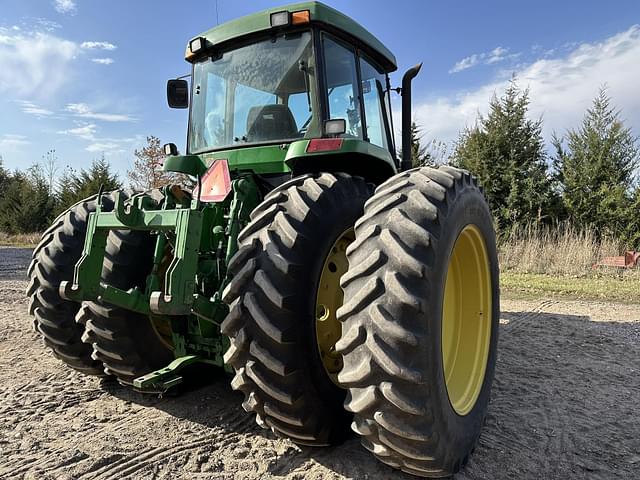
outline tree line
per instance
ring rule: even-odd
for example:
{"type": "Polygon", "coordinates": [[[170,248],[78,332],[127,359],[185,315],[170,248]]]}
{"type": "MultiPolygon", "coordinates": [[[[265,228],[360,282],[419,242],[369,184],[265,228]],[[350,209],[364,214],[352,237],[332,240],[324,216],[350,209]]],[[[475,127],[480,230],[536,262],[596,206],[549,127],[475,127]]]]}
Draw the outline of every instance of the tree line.
{"type": "Polygon", "coordinates": [[[434,153],[432,141],[425,147],[421,145],[421,128],[414,123],[412,130],[412,157],[414,166],[436,164],[443,161],[468,170],[480,180],[492,210],[499,233],[508,234],[514,226],[535,224],[542,226],[552,226],[567,222],[579,230],[590,230],[598,238],[606,237],[621,240],[630,248],[640,248],[640,185],[637,180],[640,163],[638,139],[623,122],[620,111],[613,106],[605,88],[601,89],[585,113],[580,125],[561,134],[553,133],[551,153],[547,152],[542,134],[543,120],[529,118],[528,113],[530,102],[529,91],[520,89],[514,78],[503,95],[491,99],[487,116],[479,115],[475,124],[463,130],[454,145],[451,154],[443,158],[434,153]]]}
{"type": "MultiPolygon", "coordinates": [[[[549,153],[542,136],[543,120],[529,118],[529,91],[520,89],[513,78],[503,95],[491,98],[487,115],[479,115],[474,125],[463,130],[449,154],[446,143],[435,140],[423,143],[421,127],[414,123],[411,128],[413,166],[448,163],[467,169],[479,178],[491,206],[498,230],[502,234],[508,234],[514,226],[533,223],[547,227],[569,221],[574,228],[591,231],[599,238],[608,237],[623,241],[631,248],[640,248],[640,186],[637,179],[640,162],[638,139],[624,123],[619,110],[613,106],[605,88],[601,89],[586,112],[580,125],[560,134],[554,133],[549,153]]],[[[112,170],[107,160],[102,156],[85,169],[75,170],[67,168],[57,180],[55,151],[49,151],[40,163],[24,171],[8,172],[0,160],[0,230],[10,233],[25,233],[44,230],[57,215],[76,202],[96,193],[102,184],[105,191],[122,188],[124,183],[112,170]]],[[[127,172],[128,183],[133,188],[141,190],[158,187],[181,179],[160,169],[165,156],[158,138],[149,136],[145,147],[134,152],[135,158],[133,168],[127,172]]]]}
{"type": "MultiPolygon", "coordinates": [[[[0,230],[10,234],[39,232],[45,230],[58,215],[74,204],[97,193],[102,186],[104,192],[123,188],[124,183],[114,171],[105,156],[93,160],[88,167],[77,170],[67,167],[57,179],[57,158],[54,150],[50,150],[43,156],[42,160],[24,171],[9,172],[4,166],[0,155],[0,230]]],[[[174,176],[161,170],[164,155],[159,138],[149,135],[146,147],[134,151],[135,160],[132,169],[127,172],[128,183],[133,189],[142,190],[161,187],[175,180],[174,176]]]]}

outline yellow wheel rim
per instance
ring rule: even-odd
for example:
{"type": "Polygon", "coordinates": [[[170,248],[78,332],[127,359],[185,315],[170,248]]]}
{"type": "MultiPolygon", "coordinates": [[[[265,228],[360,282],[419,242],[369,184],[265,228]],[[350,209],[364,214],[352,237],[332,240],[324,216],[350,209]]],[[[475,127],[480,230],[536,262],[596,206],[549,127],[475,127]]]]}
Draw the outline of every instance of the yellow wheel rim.
{"type": "Polygon", "coordinates": [[[324,262],[316,294],[315,311],[316,339],[323,366],[334,383],[337,383],[337,375],[342,366],[342,356],[335,351],[335,345],[341,335],[341,326],[336,316],[336,311],[343,303],[343,292],[340,286],[340,277],[347,272],[348,264],[346,253],[347,247],[355,238],[353,229],[349,229],[339,236],[332,246],[324,262]]]}
{"type": "Polygon", "coordinates": [[[491,339],[492,303],[491,273],[485,241],[479,229],[473,225],[467,225],[458,236],[449,261],[446,278],[442,316],[442,347],[443,367],[447,392],[451,405],[458,415],[466,415],[473,409],[483,385],[491,339]]]}

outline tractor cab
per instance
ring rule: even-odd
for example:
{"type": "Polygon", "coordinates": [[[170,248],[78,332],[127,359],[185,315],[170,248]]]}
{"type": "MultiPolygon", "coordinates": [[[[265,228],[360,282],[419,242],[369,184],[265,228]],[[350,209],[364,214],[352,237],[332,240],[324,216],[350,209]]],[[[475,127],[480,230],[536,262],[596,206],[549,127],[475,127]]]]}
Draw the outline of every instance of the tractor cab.
{"type": "Polygon", "coordinates": [[[187,154],[201,155],[204,161],[223,157],[229,161],[229,167],[260,171],[268,158],[272,170],[279,164],[281,173],[310,168],[309,155],[321,154],[323,161],[315,160],[316,168],[329,162],[342,162],[347,152],[352,162],[346,169],[363,175],[366,169],[372,181],[382,181],[397,170],[391,111],[389,73],[397,69],[395,58],[384,45],[356,22],[337,11],[319,2],[307,2],[265,11],[218,26],[191,40],[187,46],[186,59],[193,64],[189,103],[184,80],[170,80],[168,89],[170,106],[185,108],[190,105],[187,154]],[[181,100],[176,102],[175,93],[179,89],[183,94],[181,100]],[[246,147],[261,147],[246,152],[246,147]]]}

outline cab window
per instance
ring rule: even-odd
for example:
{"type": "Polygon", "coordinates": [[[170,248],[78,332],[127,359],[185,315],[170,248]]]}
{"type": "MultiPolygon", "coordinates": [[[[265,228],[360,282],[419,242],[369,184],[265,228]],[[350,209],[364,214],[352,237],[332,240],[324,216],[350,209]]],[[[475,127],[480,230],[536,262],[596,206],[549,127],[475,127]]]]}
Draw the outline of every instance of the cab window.
{"type": "Polygon", "coordinates": [[[355,53],[337,42],[325,34],[323,38],[324,57],[331,60],[326,62],[326,81],[329,119],[344,119],[346,123],[346,135],[362,139],[362,128],[358,87],[356,61],[355,53]]]}
{"type": "Polygon", "coordinates": [[[381,72],[364,58],[360,58],[360,67],[362,82],[361,81],[364,107],[365,112],[366,136],[369,142],[386,149],[389,148],[388,141],[385,109],[385,74],[381,72]]]}

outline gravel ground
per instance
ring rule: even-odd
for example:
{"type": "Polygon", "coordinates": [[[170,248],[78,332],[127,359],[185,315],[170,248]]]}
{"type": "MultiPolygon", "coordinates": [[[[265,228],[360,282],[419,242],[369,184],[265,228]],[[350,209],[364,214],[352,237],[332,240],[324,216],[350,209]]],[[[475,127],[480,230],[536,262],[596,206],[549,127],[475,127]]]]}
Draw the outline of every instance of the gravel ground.
{"type": "MultiPolygon", "coordinates": [[[[232,391],[224,374],[212,379],[211,385],[172,397],[142,396],[109,381],[80,375],[64,366],[49,354],[33,331],[26,309],[24,272],[31,256],[28,249],[0,248],[0,478],[5,479],[219,479],[325,479],[362,478],[403,479],[413,478],[394,471],[375,461],[353,438],[339,446],[322,449],[304,449],[259,429],[240,406],[241,396],[232,391]]],[[[480,443],[467,468],[455,479],[547,479],[640,478],[640,422],[637,411],[640,394],[640,306],[541,299],[537,301],[502,301],[499,355],[491,405],[480,443]]]]}

